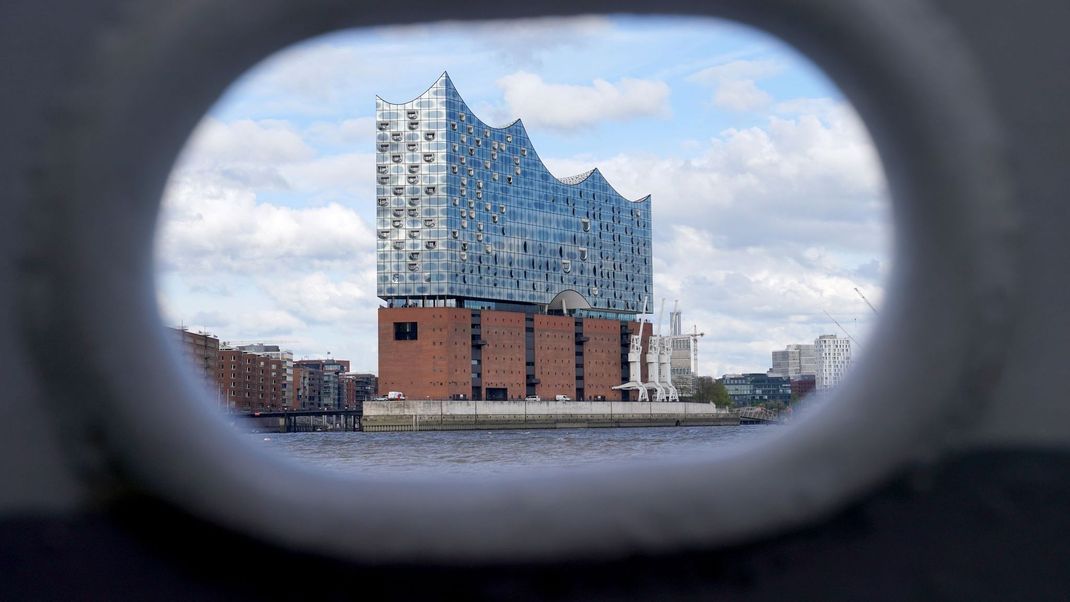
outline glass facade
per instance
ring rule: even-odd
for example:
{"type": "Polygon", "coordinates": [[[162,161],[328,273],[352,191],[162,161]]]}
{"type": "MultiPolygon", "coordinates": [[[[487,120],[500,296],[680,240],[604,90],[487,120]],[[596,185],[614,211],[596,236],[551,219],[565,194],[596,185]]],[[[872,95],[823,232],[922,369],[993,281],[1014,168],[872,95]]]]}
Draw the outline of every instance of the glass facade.
{"type": "MultiPolygon", "coordinates": [[[[376,98],[377,257],[377,295],[395,306],[408,304],[461,306],[474,300],[547,305],[564,291],[575,291],[594,310],[615,314],[637,314],[652,297],[650,196],[632,202],[615,191],[597,169],[561,180],[550,174],[537,155],[520,120],[504,128],[494,128],[478,120],[462,99],[445,73],[425,93],[407,103],[395,104],[376,98]]],[[[567,309],[579,309],[584,304],[571,294],[567,309]]]]}

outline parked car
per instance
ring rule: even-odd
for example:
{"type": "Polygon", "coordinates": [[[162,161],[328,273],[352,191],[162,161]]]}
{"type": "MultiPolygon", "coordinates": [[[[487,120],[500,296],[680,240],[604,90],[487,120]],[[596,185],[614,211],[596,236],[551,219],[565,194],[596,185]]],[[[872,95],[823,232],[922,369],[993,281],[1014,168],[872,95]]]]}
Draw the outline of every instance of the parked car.
{"type": "Polygon", "coordinates": [[[537,395],[530,395],[525,398],[525,401],[541,401],[541,398],[537,395]]]}
{"type": "Polygon", "coordinates": [[[569,396],[565,395],[558,395],[555,397],[556,401],[569,401],[571,400],[569,396]]]}

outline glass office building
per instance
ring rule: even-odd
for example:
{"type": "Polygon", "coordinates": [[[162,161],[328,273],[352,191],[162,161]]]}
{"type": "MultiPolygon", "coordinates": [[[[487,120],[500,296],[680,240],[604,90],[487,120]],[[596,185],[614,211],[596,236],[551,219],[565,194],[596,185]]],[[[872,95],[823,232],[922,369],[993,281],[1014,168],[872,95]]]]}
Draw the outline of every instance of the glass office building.
{"type": "Polygon", "coordinates": [[[639,313],[652,297],[650,196],[631,201],[616,192],[597,169],[564,179],[553,176],[539,159],[520,120],[498,129],[477,119],[445,73],[427,91],[409,102],[395,104],[376,98],[377,241],[378,295],[392,307],[462,307],[498,309],[538,306],[550,311],[584,309],[591,315],[620,316],[639,313]]]}

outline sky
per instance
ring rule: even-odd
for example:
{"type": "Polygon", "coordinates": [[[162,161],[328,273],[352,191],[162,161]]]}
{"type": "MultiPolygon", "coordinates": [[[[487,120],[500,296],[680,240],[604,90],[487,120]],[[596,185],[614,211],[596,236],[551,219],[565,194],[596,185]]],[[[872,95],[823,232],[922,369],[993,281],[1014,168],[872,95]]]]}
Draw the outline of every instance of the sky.
{"type": "Polygon", "coordinates": [[[162,201],[156,248],[158,300],[164,324],[208,332],[232,344],[263,342],[292,350],[296,359],[329,357],[351,360],[354,371],[377,372],[375,251],[374,116],[376,94],[391,102],[410,101],[447,70],[462,97],[483,121],[502,127],[522,117],[536,151],[554,174],[563,177],[596,168],[628,199],[652,194],[654,301],[649,318],[657,323],[664,298],[663,332],[668,330],[668,313],[678,302],[685,330],[705,333],[698,346],[700,375],[767,371],[772,350],[847,330],[863,348],[876,318],[855,287],[879,309],[892,258],[891,216],[884,175],[865,126],[835,86],[806,58],[770,35],[720,20],[600,16],[351,30],[309,40],[271,55],[232,84],[195,129],[173,170],[162,201]]]}

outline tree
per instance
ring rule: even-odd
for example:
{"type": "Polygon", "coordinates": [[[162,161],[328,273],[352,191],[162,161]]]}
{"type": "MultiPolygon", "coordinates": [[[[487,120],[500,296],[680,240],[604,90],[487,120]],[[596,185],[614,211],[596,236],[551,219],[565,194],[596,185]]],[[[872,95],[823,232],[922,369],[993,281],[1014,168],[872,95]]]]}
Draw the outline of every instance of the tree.
{"type": "Polygon", "coordinates": [[[713,403],[719,406],[731,405],[732,401],[723,383],[720,381],[708,376],[700,376],[695,379],[694,396],[694,400],[700,402],[713,403]]]}

